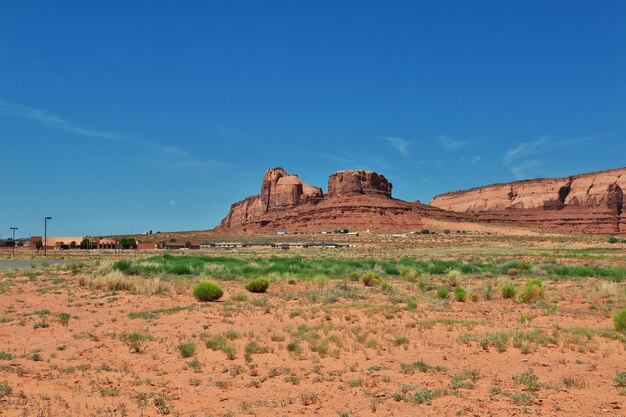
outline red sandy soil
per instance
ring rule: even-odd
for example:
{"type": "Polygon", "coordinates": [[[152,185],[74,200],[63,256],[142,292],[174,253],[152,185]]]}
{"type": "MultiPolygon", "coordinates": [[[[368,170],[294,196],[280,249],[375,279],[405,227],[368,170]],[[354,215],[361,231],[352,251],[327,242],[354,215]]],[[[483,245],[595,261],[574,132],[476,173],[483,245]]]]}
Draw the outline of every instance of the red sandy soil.
{"type": "MultiPolygon", "coordinates": [[[[199,303],[184,289],[157,296],[88,289],[91,272],[86,269],[78,273],[60,269],[30,271],[29,277],[12,274],[2,276],[12,284],[0,296],[0,352],[11,354],[12,359],[0,359],[0,382],[10,385],[13,392],[0,400],[0,416],[148,416],[161,415],[202,416],[250,415],[397,416],[430,415],[506,416],[511,415],[626,416],[626,398],[612,380],[617,373],[626,371],[625,342],[595,335],[574,335],[570,329],[577,327],[596,330],[612,329],[611,315],[623,306],[624,285],[616,287],[613,295],[600,291],[601,282],[594,279],[549,283],[548,302],[559,304],[557,313],[501,298],[498,286],[504,278],[492,278],[495,299],[486,300],[482,292],[486,277],[462,276],[458,281],[470,294],[466,302],[436,300],[433,290],[422,294],[412,282],[392,279],[393,292],[386,294],[377,288],[366,288],[359,282],[275,283],[265,295],[246,293],[247,301],[234,301],[245,292],[242,281],[223,282],[225,295],[220,302],[199,303]],[[481,347],[480,339],[487,333],[535,330],[556,338],[545,345],[530,343],[527,348],[514,347],[510,340],[501,353],[493,346],[481,347]],[[223,352],[210,350],[203,341],[232,329],[239,335],[226,343],[235,348],[235,359],[229,360],[223,352]],[[141,344],[141,352],[135,353],[118,337],[122,332],[149,334],[154,339],[141,344]],[[404,392],[409,397],[421,389],[446,390],[443,395],[421,404],[400,398],[404,392]],[[163,312],[150,319],[129,317],[130,313],[172,308],[178,305],[192,310],[163,312]],[[251,354],[251,361],[244,360],[244,347],[253,340],[268,351],[251,354]],[[192,358],[182,358],[177,345],[193,341],[197,347],[192,358]],[[452,377],[470,371],[474,377],[463,380],[467,387],[454,388],[452,377]],[[538,378],[536,391],[518,381],[520,374],[538,378]],[[421,360],[432,368],[423,371],[401,367],[421,360]],[[418,300],[416,309],[408,309],[406,299],[413,294],[418,300]],[[287,344],[297,340],[302,352],[289,352],[287,344]],[[62,311],[72,315],[65,326],[57,316],[62,311]],[[325,339],[328,352],[311,350],[325,339]],[[519,323],[522,312],[531,316],[530,324],[519,323]],[[197,372],[188,365],[195,357],[201,364],[197,372]],[[471,293],[479,296],[475,303],[470,300],[471,293]],[[44,321],[49,327],[34,328],[44,321]]],[[[435,276],[427,281],[436,287],[441,281],[435,276]]]]}

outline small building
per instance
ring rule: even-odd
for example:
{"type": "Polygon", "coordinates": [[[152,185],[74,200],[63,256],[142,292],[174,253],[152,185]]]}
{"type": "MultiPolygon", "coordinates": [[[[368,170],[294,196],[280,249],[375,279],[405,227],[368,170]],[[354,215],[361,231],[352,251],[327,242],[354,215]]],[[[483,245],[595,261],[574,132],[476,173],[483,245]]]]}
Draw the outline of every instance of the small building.
{"type": "Polygon", "coordinates": [[[287,231],[285,230],[279,230],[275,233],[278,235],[286,235],[287,233],[287,231]]]}

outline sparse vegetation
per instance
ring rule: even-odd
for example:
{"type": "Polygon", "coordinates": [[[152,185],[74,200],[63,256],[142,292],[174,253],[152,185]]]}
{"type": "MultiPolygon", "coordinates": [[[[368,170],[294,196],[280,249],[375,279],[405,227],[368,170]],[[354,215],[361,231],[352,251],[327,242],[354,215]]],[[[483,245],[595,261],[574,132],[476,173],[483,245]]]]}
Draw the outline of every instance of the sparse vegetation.
{"type": "Polygon", "coordinates": [[[247,284],[245,288],[250,292],[257,293],[261,293],[265,292],[268,288],[269,286],[269,282],[267,279],[263,278],[258,278],[251,281],[247,284]]]}
{"type": "Polygon", "coordinates": [[[193,293],[194,297],[200,301],[213,301],[217,300],[221,298],[223,294],[223,290],[218,284],[211,282],[205,281],[197,284],[193,289],[193,293]]]}

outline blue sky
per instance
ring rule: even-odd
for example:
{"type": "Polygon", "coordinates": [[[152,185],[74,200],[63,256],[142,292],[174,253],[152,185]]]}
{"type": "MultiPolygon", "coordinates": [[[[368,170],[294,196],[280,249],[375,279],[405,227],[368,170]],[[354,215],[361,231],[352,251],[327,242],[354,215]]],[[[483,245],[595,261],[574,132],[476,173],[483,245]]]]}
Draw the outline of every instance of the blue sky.
{"type": "Polygon", "coordinates": [[[0,236],[9,237],[11,225],[20,227],[20,237],[43,233],[43,216],[52,216],[50,235],[136,233],[151,230],[195,230],[215,227],[233,202],[259,192],[262,173],[269,167],[281,166],[312,184],[326,188],[328,174],[341,169],[372,169],[384,174],[394,185],[394,197],[427,202],[438,193],[516,179],[555,176],[626,166],[626,1],[480,1],[392,2],[354,1],[110,2],[5,0],[0,5],[0,142],[3,160],[0,236]]]}

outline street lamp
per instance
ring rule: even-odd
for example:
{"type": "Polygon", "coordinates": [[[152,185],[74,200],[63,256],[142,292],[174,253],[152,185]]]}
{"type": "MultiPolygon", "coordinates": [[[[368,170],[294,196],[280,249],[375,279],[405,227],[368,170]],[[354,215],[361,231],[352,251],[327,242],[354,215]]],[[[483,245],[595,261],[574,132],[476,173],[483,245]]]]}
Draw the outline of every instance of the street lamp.
{"type": "Polygon", "coordinates": [[[10,227],[11,231],[12,229],[13,237],[13,258],[15,255],[15,230],[18,230],[18,227],[10,227]]]}
{"type": "Polygon", "coordinates": [[[44,222],[44,256],[47,256],[47,221],[52,219],[52,217],[45,217],[44,222]]]}

